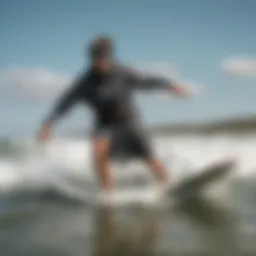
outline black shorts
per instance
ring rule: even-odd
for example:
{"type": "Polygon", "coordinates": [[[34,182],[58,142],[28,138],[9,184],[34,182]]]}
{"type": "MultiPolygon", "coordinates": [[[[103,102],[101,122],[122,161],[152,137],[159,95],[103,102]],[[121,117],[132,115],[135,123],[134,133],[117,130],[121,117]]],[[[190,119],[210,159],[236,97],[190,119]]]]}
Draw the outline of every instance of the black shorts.
{"type": "Polygon", "coordinates": [[[152,145],[151,144],[151,140],[147,133],[147,131],[140,125],[133,123],[134,124],[111,125],[97,125],[93,132],[93,136],[97,138],[103,137],[109,139],[111,143],[111,156],[115,158],[116,157],[127,159],[134,158],[142,158],[146,160],[151,159],[153,155],[152,145]]]}

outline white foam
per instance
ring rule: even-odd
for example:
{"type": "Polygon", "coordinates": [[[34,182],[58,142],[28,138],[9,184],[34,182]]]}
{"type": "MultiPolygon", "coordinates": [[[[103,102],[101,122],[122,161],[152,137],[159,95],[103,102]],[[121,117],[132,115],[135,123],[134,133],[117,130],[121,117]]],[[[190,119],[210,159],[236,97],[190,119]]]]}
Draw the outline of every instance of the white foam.
{"type": "MultiPolygon", "coordinates": [[[[55,186],[57,180],[61,177],[71,177],[80,180],[85,180],[91,182],[95,182],[95,177],[90,156],[90,145],[88,141],[82,139],[78,140],[57,140],[52,142],[44,149],[38,150],[34,144],[30,142],[25,142],[24,147],[31,152],[28,158],[18,161],[0,161],[0,193],[26,187],[37,189],[41,189],[47,187],[55,186]]],[[[182,136],[173,138],[164,136],[156,138],[154,142],[157,152],[164,161],[168,168],[174,180],[182,179],[186,176],[192,175],[201,168],[209,164],[227,157],[237,157],[237,166],[236,177],[243,178],[248,178],[255,177],[256,163],[255,159],[256,145],[256,137],[240,139],[234,137],[224,136],[207,137],[199,136],[182,136]]],[[[114,176],[117,180],[126,179],[132,177],[142,176],[150,180],[152,176],[143,163],[137,163],[133,162],[126,166],[114,165],[114,176]]]]}

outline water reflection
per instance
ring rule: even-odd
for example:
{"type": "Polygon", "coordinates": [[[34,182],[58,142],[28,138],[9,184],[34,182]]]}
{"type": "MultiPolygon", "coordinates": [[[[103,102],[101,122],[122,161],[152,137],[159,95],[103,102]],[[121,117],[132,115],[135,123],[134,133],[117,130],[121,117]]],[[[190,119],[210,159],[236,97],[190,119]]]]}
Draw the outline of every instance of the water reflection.
{"type": "Polygon", "coordinates": [[[167,253],[175,255],[179,250],[182,255],[187,255],[186,244],[191,242],[183,236],[180,237],[181,240],[178,246],[172,247],[172,242],[181,230],[177,229],[176,221],[184,221],[184,217],[189,222],[194,230],[187,230],[187,233],[195,236],[199,234],[199,247],[194,245],[197,255],[216,255],[220,256],[233,255],[240,255],[238,246],[236,242],[235,231],[236,224],[232,214],[215,203],[209,201],[199,197],[187,200],[174,212],[170,213],[154,211],[146,211],[130,214],[128,218],[124,212],[125,217],[114,211],[100,210],[94,212],[93,256],[118,255],[159,255],[167,253]],[[168,245],[164,248],[160,248],[164,241],[168,245]],[[162,232],[167,229],[169,232],[162,232]]]}
{"type": "Polygon", "coordinates": [[[185,215],[198,226],[202,229],[204,236],[202,236],[202,243],[207,244],[211,255],[225,256],[228,255],[241,255],[239,251],[239,247],[236,238],[236,234],[237,220],[232,212],[211,201],[205,199],[201,197],[196,197],[185,202],[180,206],[179,211],[180,213],[185,215]]]}
{"type": "Polygon", "coordinates": [[[159,219],[156,212],[152,211],[144,211],[136,214],[136,213],[125,214],[122,216],[115,211],[107,210],[95,211],[94,220],[94,251],[93,255],[98,256],[113,255],[132,255],[137,256],[150,255],[154,255],[157,240],[159,237],[159,231],[161,219],[159,219]]]}
{"type": "Polygon", "coordinates": [[[131,256],[176,255],[204,255],[219,256],[240,255],[236,237],[237,231],[237,221],[230,212],[211,202],[202,198],[195,198],[184,201],[175,211],[141,210],[132,211],[127,209],[119,210],[90,209],[80,205],[68,204],[55,199],[44,203],[34,209],[28,207],[24,217],[24,212],[16,208],[9,209],[8,216],[4,215],[0,218],[0,240],[1,252],[5,256],[16,255],[43,255],[47,256],[56,255],[106,256],[127,255],[131,256]]]}

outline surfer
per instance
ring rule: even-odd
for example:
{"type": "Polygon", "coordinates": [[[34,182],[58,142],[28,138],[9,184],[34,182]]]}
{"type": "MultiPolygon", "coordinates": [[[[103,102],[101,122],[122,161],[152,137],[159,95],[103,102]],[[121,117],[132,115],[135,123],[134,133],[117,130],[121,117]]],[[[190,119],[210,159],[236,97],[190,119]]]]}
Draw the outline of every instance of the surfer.
{"type": "Polygon", "coordinates": [[[75,79],[71,86],[61,97],[53,109],[43,122],[38,132],[37,138],[40,142],[48,140],[51,136],[54,124],[70,110],[75,103],[85,103],[94,111],[96,119],[92,135],[93,159],[100,187],[105,191],[112,191],[114,187],[110,170],[110,161],[114,143],[120,144],[126,148],[130,148],[135,155],[145,161],[159,182],[164,185],[169,183],[169,178],[165,167],[154,153],[150,144],[150,140],[146,134],[142,125],[137,111],[133,102],[133,92],[137,89],[145,90],[154,89],[163,89],[171,92],[178,96],[187,97],[190,93],[188,89],[181,85],[171,80],[156,76],[143,75],[133,69],[122,64],[117,60],[114,43],[111,38],[104,36],[99,36],[92,41],[87,49],[91,66],[75,79]]]}

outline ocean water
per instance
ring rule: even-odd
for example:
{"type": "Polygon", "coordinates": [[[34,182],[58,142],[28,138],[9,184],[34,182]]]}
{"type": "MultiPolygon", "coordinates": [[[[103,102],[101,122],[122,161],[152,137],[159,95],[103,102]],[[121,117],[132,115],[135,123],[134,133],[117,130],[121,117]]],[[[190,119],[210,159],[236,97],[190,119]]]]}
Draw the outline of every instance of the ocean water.
{"type": "MultiPolygon", "coordinates": [[[[256,135],[246,135],[234,136],[222,134],[213,136],[181,136],[177,137],[165,136],[155,137],[153,142],[157,153],[167,166],[174,183],[179,183],[184,179],[201,171],[207,166],[224,159],[235,159],[236,163],[230,175],[211,187],[198,198],[192,198],[173,208],[164,209],[95,209],[80,201],[70,191],[83,188],[84,193],[93,193],[97,191],[97,185],[90,158],[90,143],[85,140],[56,139],[47,145],[39,147],[32,140],[7,142],[0,143],[0,255],[6,256],[15,255],[73,255],[182,255],[256,255],[256,162],[254,158],[256,150],[256,135]]],[[[113,173],[118,190],[126,187],[145,186],[154,182],[152,175],[142,163],[137,162],[123,163],[113,163],[113,173]]]]}

